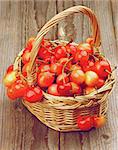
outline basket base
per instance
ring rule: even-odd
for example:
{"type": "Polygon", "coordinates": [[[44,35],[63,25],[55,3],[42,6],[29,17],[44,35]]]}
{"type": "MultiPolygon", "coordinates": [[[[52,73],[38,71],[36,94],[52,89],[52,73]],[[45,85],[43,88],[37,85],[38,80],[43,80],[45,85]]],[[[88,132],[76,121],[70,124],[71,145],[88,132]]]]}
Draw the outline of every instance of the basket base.
{"type": "MultiPolygon", "coordinates": [[[[22,101],[23,103],[30,112],[36,117],[44,124],[50,128],[57,131],[62,132],[80,131],[82,131],[78,128],[77,124],[77,117],[73,117],[76,118],[76,119],[71,120],[73,119],[68,120],[68,122],[66,122],[66,123],[62,121],[61,122],[59,121],[58,123],[58,117],[56,118],[53,118],[53,122],[52,119],[50,116],[51,115],[54,113],[56,114],[56,111],[58,110],[53,110],[54,108],[51,108],[51,112],[50,112],[48,108],[48,112],[45,112],[45,107],[44,109],[42,103],[30,103],[26,101],[22,100],[24,101],[22,101]],[[53,113],[52,110],[55,111],[53,113]],[[57,119],[57,122],[56,120],[57,119]]],[[[95,107],[94,105],[92,113],[95,115],[99,115],[100,114],[95,114],[100,111],[96,110],[100,108],[97,106],[95,107]]],[[[79,116],[77,115],[75,115],[79,113],[78,112],[79,111],[80,113],[80,109],[77,109],[77,110],[74,110],[74,114],[74,115],[79,116]],[[77,111],[77,112],[76,112],[75,111],[77,111]]],[[[105,111],[102,115],[106,116],[106,112],[105,111]]],[[[60,118],[64,118],[63,114],[62,117],[60,114],[60,118]]],[[[81,114],[83,111],[84,110],[81,110],[81,114]]],[[[63,109],[62,111],[61,109],[61,115],[62,113],[63,109]]],[[[73,109],[71,112],[72,114],[73,109]]],[[[59,111],[58,113],[60,113],[59,111]]],[[[67,115],[66,117],[68,117],[67,115]]]]}

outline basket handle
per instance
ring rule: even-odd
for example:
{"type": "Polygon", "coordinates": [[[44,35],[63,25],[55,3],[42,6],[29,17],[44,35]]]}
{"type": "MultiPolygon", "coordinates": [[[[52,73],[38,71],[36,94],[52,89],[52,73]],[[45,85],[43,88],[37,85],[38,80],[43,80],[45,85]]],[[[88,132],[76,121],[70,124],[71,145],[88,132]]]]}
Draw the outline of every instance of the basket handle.
{"type": "Polygon", "coordinates": [[[56,15],[44,25],[37,35],[35,39],[31,53],[31,59],[30,57],[29,68],[28,72],[29,76],[32,70],[33,65],[38,52],[38,49],[42,40],[44,36],[45,35],[46,35],[49,30],[63,19],[69,15],[74,14],[72,13],[77,13],[81,12],[87,15],[90,19],[92,26],[92,30],[93,34],[92,36],[94,40],[94,45],[97,47],[101,46],[100,45],[100,32],[97,20],[95,15],[92,11],[92,10],[84,6],[76,6],[69,8],[63,11],[56,15]]]}

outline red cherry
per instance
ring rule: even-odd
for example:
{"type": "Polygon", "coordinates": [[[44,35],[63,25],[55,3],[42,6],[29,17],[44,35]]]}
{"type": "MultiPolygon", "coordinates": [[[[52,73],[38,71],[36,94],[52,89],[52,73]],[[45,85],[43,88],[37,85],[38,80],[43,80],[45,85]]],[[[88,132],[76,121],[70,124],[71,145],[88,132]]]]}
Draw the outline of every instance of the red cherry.
{"type": "Polygon", "coordinates": [[[54,74],[49,72],[42,72],[44,73],[40,73],[38,76],[38,85],[43,88],[49,87],[54,81],[54,74]]]}
{"type": "Polygon", "coordinates": [[[57,88],[58,91],[61,96],[72,96],[72,91],[71,93],[72,88],[71,83],[63,83],[65,84],[58,85],[57,88]]]}
{"type": "Polygon", "coordinates": [[[80,44],[79,44],[77,48],[79,49],[77,50],[82,50],[83,52],[83,50],[90,54],[93,54],[93,50],[92,46],[88,43],[82,43],[80,44]]]}
{"type": "Polygon", "coordinates": [[[61,74],[62,72],[63,66],[62,65],[58,63],[53,63],[55,64],[51,64],[50,68],[50,72],[55,73],[57,75],[61,74]]]}
{"type": "Polygon", "coordinates": [[[22,69],[22,73],[25,78],[27,76],[27,72],[29,69],[29,63],[28,63],[24,65],[22,69]]]}
{"type": "Polygon", "coordinates": [[[14,89],[10,88],[7,88],[7,96],[8,96],[10,100],[15,100],[16,99],[16,95],[14,93],[14,89]]]}
{"type": "Polygon", "coordinates": [[[22,63],[25,64],[29,62],[30,60],[30,51],[28,50],[26,51],[22,54],[22,63]]]}
{"type": "Polygon", "coordinates": [[[60,58],[58,62],[63,65],[65,65],[65,63],[67,63],[65,69],[66,71],[66,69],[69,70],[70,69],[72,65],[71,60],[70,62],[68,58],[61,58],[61,60],[60,58]]]}
{"type": "Polygon", "coordinates": [[[89,116],[78,116],[77,122],[78,126],[78,128],[82,131],[86,131],[90,130],[93,126],[93,117],[89,116]]]}
{"type": "Polygon", "coordinates": [[[51,56],[50,61],[51,64],[58,62],[56,61],[58,60],[54,57],[56,56],[51,56]]]}
{"type": "Polygon", "coordinates": [[[12,86],[11,88],[14,89],[14,94],[15,94],[17,98],[23,97],[27,89],[27,85],[22,82],[21,80],[17,80],[12,86]]]}
{"type": "Polygon", "coordinates": [[[43,39],[39,48],[39,50],[38,54],[39,58],[43,59],[47,59],[51,57],[52,53],[52,49],[51,45],[49,41],[45,39],[43,39]]]}
{"type": "Polygon", "coordinates": [[[39,72],[45,72],[50,71],[50,65],[46,64],[47,65],[43,64],[40,66],[39,67],[39,72]]]}
{"type": "Polygon", "coordinates": [[[23,99],[31,103],[38,102],[42,100],[43,96],[42,89],[41,91],[40,87],[36,86],[37,87],[29,87],[26,91],[24,96],[23,99]]]}
{"type": "Polygon", "coordinates": [[[88,62],[87,66],[83,66],[83,71],[85,72],[90,71],[94,71],[94,62],[92,61],[88,61],[88,62]]]}
{"type": "Polygon", "coordinates": [[[38,54],[39,58],[44,59],[50,58],[52,54],[50,54],[52,53],[48,50],[52,48],[50,46],[50,48],[40,47],[39,50],[38,54]]]}
{"type": "Polygon", "coordinates": [[[41,43],[41,46],[48,48],[52,45],[51,44],[48,39],[43,39],[41,43]]]}
{"type": "Polygon", "coordinates": [[[31,51],[33,44],[35,40],[34,36],[33,38],[32,36],[28,41],[26,47],[26,48],[31,51]]]}
{"type": "Polygon", "coordinates": [[[61,84],[69,82],[69,78],[66,73],[63,73],[59,75],[56,80],[56,83],[60,85],[61,84]]]}
{"type": "Polygon", "coordinates": [[[60,95],[57,89],[57,84],[53,84],[48,87],[48,91],[47,92],[52,95],[59,96],[60,95]]]}
{"type": "Polygon", "coordinates": [[[81,87],[75,83],[74,82],[70,82],[72,87],[72,94],[74,94],[81,95],[82,91],[81,87]]]}
{"type": "Polygon", "coordinates": [[[105,81],[104,80],[99,78],[96,85],[97,88],[101,88],[105,83],[105,81]]]}
{"type": "Polygon", "coordinates": [[[77,47],[75,46],[71,43],[70,43],[66,45],[66,48],[67,52],[73,56],[75,56],[75,55],[77,51],[77,47]]]}
{"type": "Polygon", "coordinates": [[[6,73],[12,72],[13,70],[13,65],[10,65],[7,69],[6,73]]]}
{"type": "Polygon", "coordinates": [[[103,79],[108,77],[109,73],[111,73],[111,68],[109,63],[107,62],[109,61],[103,60],[101,61],[99,61],[95,62],[95,66],[94,70],[98,75],[99,77],[103,79]]]}
{"type": "Polygon", "coordinates": [[[74,58],[75,63],[76,62],[80,62],[78,63],[82,66],[87,66],[89,58],[89,57],[88,53],[84,50],[80,50],[82,51],[77,52],[74,58]]]}
{"type": "Polygon", "coordinates": [[[26,92],[27,86],[26,84],[22,84],[24,83],[20,80],[18,80],[12,84],[11,87],[10,86],[7,90],[7,94],[8,96],[11,100],[15,100],[16,98],[20,98],[20,97],[24,96],[25,92],[26,92]]]}
{"type": "Polygon", "coordinates": [[[66,55],[66,48],[63,46],[57,46],[55,49],[55,56],[58,61],[61,57],[62,58],[66,57],[67,53],[66,55]]]}

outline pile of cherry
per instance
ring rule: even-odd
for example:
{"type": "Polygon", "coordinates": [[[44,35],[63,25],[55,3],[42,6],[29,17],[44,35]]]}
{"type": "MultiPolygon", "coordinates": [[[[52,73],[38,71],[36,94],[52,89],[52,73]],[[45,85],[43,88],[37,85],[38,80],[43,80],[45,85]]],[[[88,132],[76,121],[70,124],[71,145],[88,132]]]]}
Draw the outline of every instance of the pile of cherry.
{"type": "MultiPolygon", "coordinates": [[[[4,83],[7,88],[7,94],[10,99],[14,100],[21,97],[27,101],[32,102],[37,102],[42,100],[43,98],[43,94],[42,90],[47,93],[56,96],[70,96],[85,95],[90,93],[98,89],[104,85],[106,80],[111,72],[111,70],[109,62],[101,55],[101,56],[97,53],[94,52],[93,44],[93,40],[92,38],[88,38],[85,43],[81,43],[75,46],[72,42],[70,42],[66,44],[62,44],[50,42],[49,40],[43,39],[41,44],[39,48],[38,54],[35,61],[38,67],[37,76],[37,83],[33,86],[28,86],[26,82],[22,81],[18,73],[17,74],[17,70],[13,70],[13,65],[9,66],[5,75],[4,79],[4,83]]],[[[34,40],[34,38],[30,38],[25,47],[22,56],[22,74],[26,79],[27,75],[27,71],[29,66],[30,56],[31,51],[34,40]]]]}

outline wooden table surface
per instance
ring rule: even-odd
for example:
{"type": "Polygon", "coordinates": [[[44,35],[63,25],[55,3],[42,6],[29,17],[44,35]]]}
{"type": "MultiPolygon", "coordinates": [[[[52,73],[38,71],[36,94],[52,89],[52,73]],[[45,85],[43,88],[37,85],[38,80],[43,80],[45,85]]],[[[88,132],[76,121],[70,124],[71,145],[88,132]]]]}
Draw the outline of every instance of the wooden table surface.
{"type": "MultiPolygon", "coordinates": [[[[77,5],[84,5],[90,7],[94,11],[98,18],[101,31],[102,50],[111,62],[113,66],[118,64],[118,48],[117,50],[118,43],[118,0],[64,0],[66,1],[58,0],[31,0],[27,1],[21,0],[22,1],[12,0],[13,1],[0,0],[0,78],[2,78],[6,69],[13,61],[18,52],[22,49],[29,37],[36,35],[43,25],[57,13],[69,7],[77,5]]],[[[0,81],[0,150],[117,150],[118,148],[118,85],[117,83],[112,93],[109,98],[108,121],[104,127],[100,129],[96,130],[94,129],[90,132],[80,132],[60,133],[49,128],[44,125],[35,117],[21,104],[20,100],[18,100],[14,103],[10,102],[6,96],[4,87],[0,81]]],[[[65,26],[65,33],[72,36],[75,41],[81,41],[90,35],[90,24],[85,16],[79,14],[75,16],[69,16],[51,31],[48,36],[52,39],[57,38],[59,28],[65,26]]]]}

